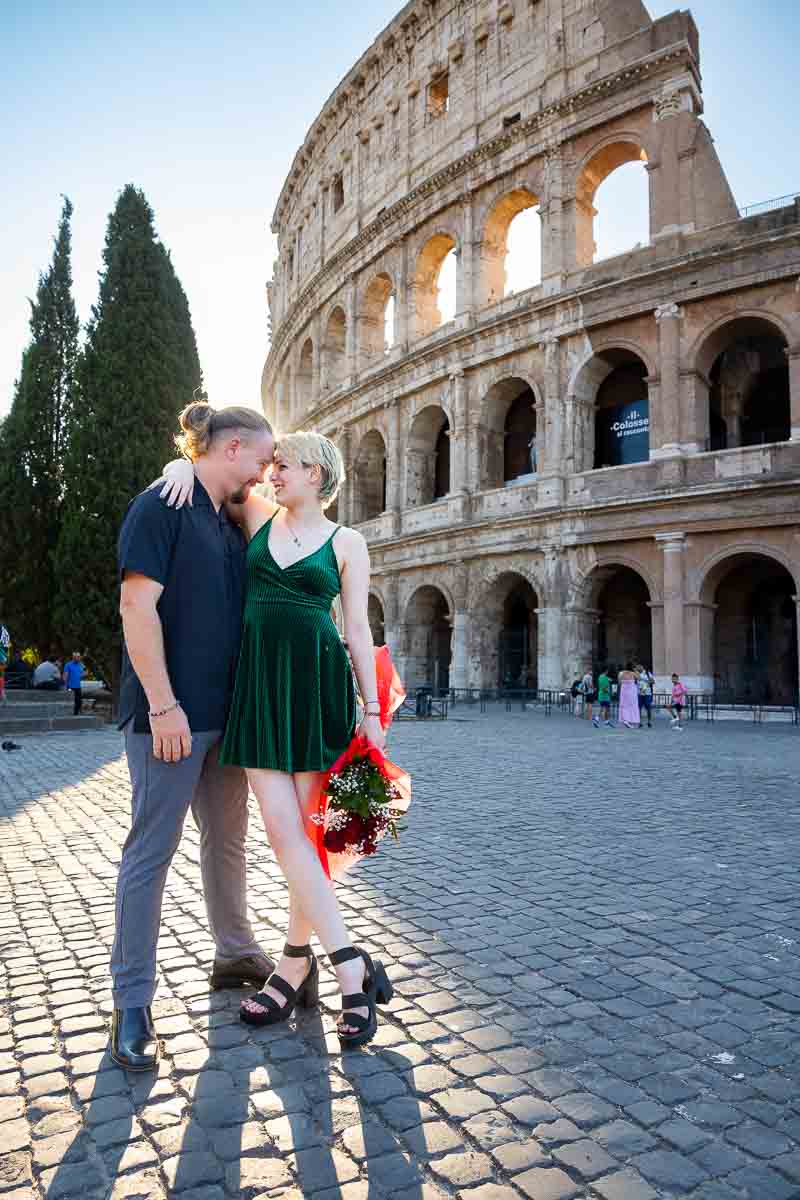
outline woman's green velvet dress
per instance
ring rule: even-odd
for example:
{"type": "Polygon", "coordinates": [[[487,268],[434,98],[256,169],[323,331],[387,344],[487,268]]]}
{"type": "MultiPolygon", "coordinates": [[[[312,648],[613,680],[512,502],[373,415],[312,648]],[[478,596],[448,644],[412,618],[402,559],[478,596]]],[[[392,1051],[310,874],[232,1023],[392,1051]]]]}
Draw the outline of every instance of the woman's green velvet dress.
{"type": "Polygon", "coordinates": [[[221,763],[286,772],[326,771],[349,745],[355,729],[355,690],[349,658],[331,615],[331,606],[342,588],[332,540],[339,527],[320,548],[284,569],[276,563],[268,547],[272,517],[257,532],[248,546],[243,632],[232,703],[220,754],[221,763]]]}

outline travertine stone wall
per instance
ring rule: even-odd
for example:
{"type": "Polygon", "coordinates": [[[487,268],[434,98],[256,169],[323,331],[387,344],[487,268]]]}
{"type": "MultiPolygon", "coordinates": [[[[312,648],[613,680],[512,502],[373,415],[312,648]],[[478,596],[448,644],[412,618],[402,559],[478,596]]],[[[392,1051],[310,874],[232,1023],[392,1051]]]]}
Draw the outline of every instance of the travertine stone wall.
{"type": "Polygon", "coordinates": [[[336,88],[298,150],[274,212],[280,250],[268,291],[273,338],[263,377],[264,410],[282,429],[313,425],[337,439],[351,476],[339,502],[338,520],[359,524],[372,546],[375,600],[383,612],[386,636],[411,683],[496,686],[523,644],[536,647],[536,664],[523,660],[528,682],[560,688],[620,638],[620,621],[645,620],[659,681],[679,669],[697,689],[713,685],[723,642],[735,654],[736,622],[727,611],[725,638],[715,636],[715,595],[727,571],[751,555],[781,564],[789,597],[800,591],[800,199],[741,219],[702,117],[698,33],[687,11],[652,21],[640,0],[415,0],[404,8],[336,88]],[[614,169],[630,161],[646,165],[650,203],[650,242],[612,259],[594,263],[593,222],[596,190],[614,169]],[[637,368],[649,410],[649,455],[630,465],[595,469],[598,396],[623,363],[637,368]],[[542,280],[527,291],[505,296],[505,259],[510,221],[535,204],[542,223],[542,280]],[[509,407],[524,392],[536,470],[502,477],[509,407]],[[788,378],[778,440],[748,445],[747,414],[759,387],[776,387],[788,378]],[[456,316],[439,324],[437,272],[452,249],[457,261],[456,316]],[[508,600],[523,579],[533,588],[525,630],[516,629],[508,600]],[[647,587],[647,612],[626,588],[623,567],[635,571],[647,587]]]}

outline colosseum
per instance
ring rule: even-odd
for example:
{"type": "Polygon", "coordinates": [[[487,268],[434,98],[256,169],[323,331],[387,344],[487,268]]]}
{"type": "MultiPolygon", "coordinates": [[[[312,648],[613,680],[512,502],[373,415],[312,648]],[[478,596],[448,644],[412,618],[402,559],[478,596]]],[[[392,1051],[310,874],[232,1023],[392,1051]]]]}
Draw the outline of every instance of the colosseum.
{"type": "Polygon", "coordinates": [[[375,637],[389,644],[408,686],[561,688],[588,667],[635,658],[651,665],[661,688],[676,670],[692,690],[775,704],[797,703],[800,563],[800,196],[739,210],[704,122],[697,26],[685,10],[652,21],[641,0],[411,0],[349,71],[311,126],[280,193],[273,221],[279,251],[268,293],[273,338],[262,380],[263,408],[281,430],[313,426],[337,441],[349,476],[338,502],[338,521],[359,526],[370,544],[373,567],[370,614],[375,637]],[[638,244],[603,260],[596,254],[596,221],[605,180],[622,169],[641,171],[649,227],[638,244]],[[529,278],[511,277],[508,260],[516,221],[537,231],[526,255],[529,278]],[[456,278],[445,304],[445,272],[456,278]]]}

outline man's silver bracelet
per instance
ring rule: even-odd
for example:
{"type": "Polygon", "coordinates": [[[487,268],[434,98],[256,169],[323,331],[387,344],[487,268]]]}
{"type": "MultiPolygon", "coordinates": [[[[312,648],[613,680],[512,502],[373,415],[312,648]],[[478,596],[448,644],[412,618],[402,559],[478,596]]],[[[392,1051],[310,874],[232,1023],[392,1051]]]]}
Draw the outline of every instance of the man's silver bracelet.
{"type": "Polygon", "coordinates": [[[157,711],[150,710],[148,714],[150,718],[159,718],[176,709],[181,708],[181,702],[176,699],[173,703],[157,711]]]}

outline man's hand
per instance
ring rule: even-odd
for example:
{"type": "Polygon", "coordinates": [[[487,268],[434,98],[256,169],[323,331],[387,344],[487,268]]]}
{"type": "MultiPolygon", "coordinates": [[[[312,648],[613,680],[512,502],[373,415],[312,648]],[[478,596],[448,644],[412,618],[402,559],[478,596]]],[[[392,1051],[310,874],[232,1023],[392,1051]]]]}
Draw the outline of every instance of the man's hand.
{"type": "Polygon", "coordinates": [[[176,763],[191,755],[192,747],[192,735],[186,715],[181,707],[177,707],[162,716],[149,718],[153,739],[153,756],[167,763],[176,763]]]}

